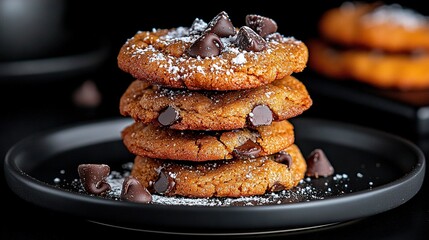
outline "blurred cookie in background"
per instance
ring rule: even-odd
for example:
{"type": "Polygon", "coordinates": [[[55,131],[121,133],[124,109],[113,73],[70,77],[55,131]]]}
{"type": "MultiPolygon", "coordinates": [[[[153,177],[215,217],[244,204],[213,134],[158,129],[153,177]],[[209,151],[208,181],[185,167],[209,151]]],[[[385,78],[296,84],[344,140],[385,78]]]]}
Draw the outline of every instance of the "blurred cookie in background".
{"type": "Polygon", "coordinates": [[[416,142],[429,152],[429,18],[417,10],[426,10],[418,5],[376,2],[371,3],[346,1],[322,13],[317,24],[317,31],[314,36],[308,39],[306,43],[309,49],[308,71],[307,82],[307,87],[315,102],[314,107],[307,114],[315,116],[360,124],[402,136],[416,142]]]}
{"type": "Polygon", "coordinates": [[[319,39],[311,39],[308,43],[310,54],[309,67],[317,72],[335,79],[351,79],[360,81],[370,85],[384,89],[409,90],[429,89],[429,18],[414,10],[403,7],[398,4],[369,3],[357,2],[344,2],[339,7],[328,10],[321,17],[318,23],[319,39]]]}
{"type": "Polygon", "coordinates": [[[388,53],[378,49],[373,49],[351,48],[346,49],[331,45],[324,41],[318,40],[312,40],[310,45],[311,59],[309,65],[312,69],[324,75],[338,79],[353,79],[380,88],[387,88],[401,90],[408,90],[429,89],[429,54],[421,49],[408,52],[392,53],[388,53]]]}

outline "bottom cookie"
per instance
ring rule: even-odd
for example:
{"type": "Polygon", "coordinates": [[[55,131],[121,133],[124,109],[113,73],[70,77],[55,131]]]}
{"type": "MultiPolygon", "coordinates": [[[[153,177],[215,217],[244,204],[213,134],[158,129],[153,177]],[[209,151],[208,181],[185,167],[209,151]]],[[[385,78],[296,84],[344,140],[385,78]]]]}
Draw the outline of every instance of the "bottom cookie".
{"type": "Polygon", "coordinates": [[[184,161],[162,160],[138,156],[135,159],[131,174],[135,178],[152,193],[168,196],[203,197],[238,197],[260,195],[267,193],[290,189],[298,185],[300,181],[304,178],[307,167],[306,161],[297,145],[293,144],[284,150],[272,155],[251,159],[239,159],[212,161],[203,163],[197,162],[184,161]]]}

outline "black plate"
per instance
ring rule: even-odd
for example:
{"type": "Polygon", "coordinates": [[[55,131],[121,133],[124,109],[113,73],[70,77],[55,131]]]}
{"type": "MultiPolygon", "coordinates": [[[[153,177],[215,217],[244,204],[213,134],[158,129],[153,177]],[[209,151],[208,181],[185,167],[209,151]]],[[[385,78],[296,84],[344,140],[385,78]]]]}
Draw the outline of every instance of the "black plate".
{"type": "Polygon", "coordinates": [[[302,230],[350,222],[395,208],[411,199],[420,190],[424,177],[425,159],[421,150],[411,142],[395,136],[367,128],[324,120],[304,118],[291,119],[295,127],[296,142],[305,156],[315,148],[322,148],[334,166],[336,174],[326,178],[312,179],[306,178],[299,187],[291,191],[254,198],[230,199],[208,199],[197,201],[189,199],[169,198],[161,197],[152,204],[141,204],[117,200],[113,194],[106,197],[100,197],[88,195],[78,187],[77,165],[81,163],[107,163],[119,177],[125,175],[133,156],[123,147],[119,132],[132,121],[128,119],[113,119],[67,127],[27,138],[15,145],[7,154],[5,164],[5,174],[8,185],[20,197],[36,205],[68,214],[75,215],[91,221],[107,225],[147,231],[189,234],[250,234],[302,230]]]}

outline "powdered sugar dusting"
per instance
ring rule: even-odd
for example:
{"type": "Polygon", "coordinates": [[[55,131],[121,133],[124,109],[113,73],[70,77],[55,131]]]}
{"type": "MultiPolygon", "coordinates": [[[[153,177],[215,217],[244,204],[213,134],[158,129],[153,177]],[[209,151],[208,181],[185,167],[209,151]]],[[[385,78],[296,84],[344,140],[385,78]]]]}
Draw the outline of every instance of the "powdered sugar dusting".
{"type": "Polygon", "coordinates": [[[413,10],[404,8],[398,4],[393,4],[389,5],[383,5],[375,9],[371,12],[367,14],[362,17],[362,21],[367,22],[373,24],[373,23],[384,24],[384,23],[395,24],[403,27],[407,29],[413,29],[425,26],[428,26],[429,22],[429,18],[420,14],[413,10]]]}
{"type": "Polygon", "coordinates": [[[160,38],[158,41],[165,41],[166,44],[170,43],[171,41],[175,41],[177,40],[185,42],[192,42],[196,40],[198,36],[194,35],[190,35],[189,33],[190,29],[186,27],[179,27],[175,29],[170,31],[165,35],[161,37],[160,38]]]}
{"type": "MultiPolygon", "coordinates": [[[[244,64],[248,63],[249,59],[257,61],[260,55],[264,53],[242,50],[236,43],[236,35],[220,38],[223,46],[220,55],[215,57],[191,57],[186,54],[173,56],[167,51],[161,51],[153,45],[166,46],[182,42],[189,45],[196,41],[202,32],[207,28],[208,24],[201,19],[196,18],[190,28],[181,26],[176,28],[169,29],[167,33],[156,39],[154,44],[143,44],[143,46],[132,45],[127,48],[128,53],[134,58],[141,58],[143,55],[148,57],[148,63],[156,63],[159,71],[164,71],[169,74],[171,80],[187,79],[199,74],[205,75],[209,73],[213,76],[231,75],[244,64]],[[224,52],[228,54],[228,58],[223,57],[224,52]],[[206,59],[209,63],[203,63],[206,59]],[[208,64],[211,68],[206,68],[208,64]]],[[[277,39],[266,40],[274,46],[280,43],[300,43],[302,42],[292,37],[286,37],[282,36],[277,39]]],[[[268,48],[265,53],[272,54],[272,50],[268,48]]]]}
{"type": "Polygon", "coordinates": [[[232,63],[237,64],[243,64],[247,62],[247,61],[243,53],[239,53],[236,57],[232,59],[232,63]]]}
{"type": "MultiPolygon", "coordinates": [[[[354,176],[338,173],[330,177],[316,179],[308,177],[304,178],[295,188],[274,193],[268,193],[261,196],[249,196],[234,198],[206,198],[172,197],[168,197],[156,194],[152,194],[152,202],[148,204],[161,205],[203,206],[247,206],[270,205],[287,204],[320,200],[349,193],[357,190],[348,187],[358,181],[368,181],[364,185],[365,189],[374,187],[374,180],[365,179],[364,173],[359,173],[354,176]]],[[[102,197],[117,201],[121,201],[120,197],[123,181],[126,176],[129,176],[133,163],[129,162],[122,165],[120,170],[112,170],[106,181],[112,186],[105,196],[93,196],[96,197],[102,197]]],[[[70,181],[63,180],[59,181],[56,177],[52,182],[56,185],[83,194],[87,194],[83,188],[79,179],[74,179],[70,181]]]]}

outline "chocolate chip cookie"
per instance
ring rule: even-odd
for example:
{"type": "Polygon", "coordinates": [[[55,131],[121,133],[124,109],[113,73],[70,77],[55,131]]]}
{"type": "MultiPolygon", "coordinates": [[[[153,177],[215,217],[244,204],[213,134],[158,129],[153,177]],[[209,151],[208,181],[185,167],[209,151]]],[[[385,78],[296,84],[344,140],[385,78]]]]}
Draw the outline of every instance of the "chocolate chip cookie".
{"type": "Polygon", "coordinates": [[[407,9],[398,4],[384,4],[380,2],[371,3],[355,2],[344,2],[338,7],[330,9],[321,16],[319,23],[319,38],[310,40],[306,42],[309,49],[312,53],[308,63],[309,67],[316,72],[333,79],[344,80],[355,80],[376,88],[405,91],[429,89],[429,18],[411,9],[407,9]]]}
{"type": "Polygon", "coordinates": [[[304,178],[307,168],[307,164],[295,142],[294,127],[288,120],[299,115],[311,107],[313,102],[303,83],[291,75],[304,70],[309,56],[307,47],[303,42],[292,37],[286,37],[278,32],[278,25],[273,19],[254,14],[247,14],[241,27],[234,26],[226,12],[222,11],[209,22],[196,18],[190,26],[138,32],[123,44],[117,57],[119,68],[134,78],[120,99],[119,108],[121,115],[133,118],[134,122],[121,130],[121,137],[127,150],[136,156],[129,178],[124,181],[125,190],[121,195],[122,199],[150,203],[151,194],[191,197],[239,197],[260,195],[294,188],[304,178]]]}
{"type": "Polygon", "coordinates": [[[145,124],[140,122],[136,122],[123,129],[122,134],[123,142],[130,152],[136,155],[153,158],[183,161],[199,161],[220,160],[236,158],[253,158],[273,154],[289,146],[294,143],[294,127],[289,121],[285,120],[284,121],[274,122],[270,125],[253,128],[245,128],[228,131],[180,131],[156,126],[152,124],[145,124]]]}
{"type": "Polygon", "coordinates": [[[307,42],[310,50],[313,54],[309,61],[309,66],[317,72],[331,78],[340,80],[349,79],[357,81],[382,89],[388,89],[405,91],[429,89],[429,54],[423,52],[407,53],[393,53],[381,52],[378,50],[371,50],[359,48],[337,48],[323,41],[315,39],[307,42]]]}
{"type": "Polygon", "coordinates": [[[145,81],[136,80],[132,82],[120,99],[120,111],[122,115],[131,117],[138,121],[145,123],[150,123],[180,130],[229,130],[247,127],[253,127],[272,124],[270,122],[285,120],[299,115],[312,105],[312,101],[303,83],[291,75],[256,88],[238,91],[196,91],[166,88],[151,84],[145,81]]]}
{"type": "Polygon", "coordinates": [[[350,2],[346,1],[338,7],[330,9],[321,16],[318,26],[321,37],[334,43],[351,47],[362,47],[387,51],[388,52],[397,52],[412,51],[416,49],[429,51],[429,18],[414,10],[405,8],[398,4],[384,4],[381,2],[368,3],[362,2],[350,2]]]}
{"type": "Polygon", "coordinates": [[[207,197],[237,197],[259,195],[271,192],[276,192],[293,188],[303,179],[306,171],[306,162],[297,145],[293,144],[287,148],[272,155],[250,159],[236,159],[221,161],[202,162],[176,161],[162,160],[138,156],[135,159],[131,175],[135,178],[152,193],[168,196],[207,197]]]}
{"type": "Polygon", "coordinates": [[[267,84],[296,72],[301,72],[306,66],[308,58],[308,48],[303,42],[292,37],[286,37],[277,32],[277,23],[272,19],[257,15],[246,15],[245,24],[239,28],[234,27],[227,13],[222,11],[208,23],[197,18],[190,27],[180,27],[168,29],[156,29],[149,31],[139,31],[122,46],[117,57],[119,68],[125,72],[130,73],[134,78],[173,88],[186,88],[192,90],[236,90],[253,88],[267,84]]]}

